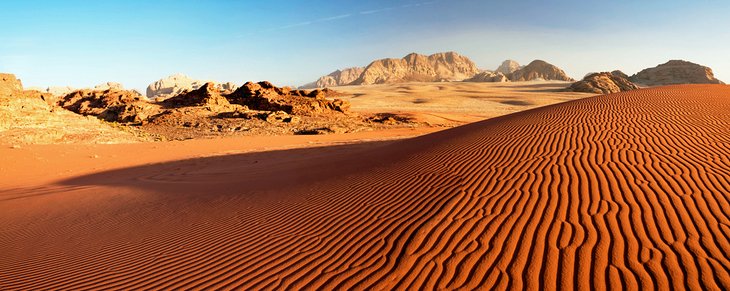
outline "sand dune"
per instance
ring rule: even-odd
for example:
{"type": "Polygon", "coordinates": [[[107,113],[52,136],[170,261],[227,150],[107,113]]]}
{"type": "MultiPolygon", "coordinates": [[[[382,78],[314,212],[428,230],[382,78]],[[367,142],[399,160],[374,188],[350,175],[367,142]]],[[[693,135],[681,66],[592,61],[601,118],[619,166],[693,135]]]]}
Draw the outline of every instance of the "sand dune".
{"type": "Polygon", "coordinates": [[[0,199],[0,289],[156,289],[239,288],[249,290],[272,289],[472,289],[492,287],[499,289],[614,289],[730,289],[730,87],[719,85],[689,85],[645,89],[583,99],[521,112],[403,141],[211,157],[148,165],[88,175],[30,189],[2,190],[0,199]]]}

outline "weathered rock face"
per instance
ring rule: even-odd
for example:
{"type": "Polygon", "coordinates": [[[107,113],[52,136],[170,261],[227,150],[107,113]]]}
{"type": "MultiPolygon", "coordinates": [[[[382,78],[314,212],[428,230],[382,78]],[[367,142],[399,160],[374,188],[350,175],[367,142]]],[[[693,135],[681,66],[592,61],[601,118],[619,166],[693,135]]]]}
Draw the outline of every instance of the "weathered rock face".
{"type": "Polygon", "coordinates": [[[541,60],[535,60],[526,66],[512,73],[508,76],[511,81],[528,81],[541,79],[546,80],[574,81],[572,78],[568,77],[566,73],[561,69],[553,65],[541,60]]]}
{"type": "Polygon", "coordinates": [[[509,79],[503,73],[499,72],[492,72],[486,71],[478,74],[471,78],[464,80],[464,82],[509,82],[509,79]]]}
{"type": "Polygon", "coordinates": [[[124,90],[124,88],[122,84],[115,82],[107,82],[95,86],[93,89],[96,90],[102,91],[111,89],[118,90],[124,90]]]}
{"type": "Polygon", "coordinates": [[[235,84],[230,82],[225,82],[227,83],[214,83],[214,87],[223,94],[228,94],[233,93],[237,88],[238,90],[239,86],[235,84]]]}
{"type": "Polygon", "coordinates": [[[191,91],[199,88],[206,83],[201,81],[192,79],[185,75],[181,74],[175,74],[159,80],[149,85],[146,90],[146,96],[149,98],[166,98],[174,96],[186,91],[191,91]]]}
{"type": "Polygon", "coordinates": [[[102,91],[85,89],[76,91],[65,96],[59,101],[59,105],[68,110],[84,115],[89,115],[96,116],[104,120],[108,121],[128,123],[139,123],[144,121],[151,115],[156,113],[155,106],[149,103],[136,91],[131,91],[111,89],[102,91]]]}
{"type": "Polygon", "coordinates": [[[630,81],[619,71],[615,71],[611,73],[607,72],[596,73],[590,74],[582,80],[572,84],[569,88],[569,90],[577,92],[582,92],[600,94],[609,94],[638,89],[638,86],[630,81]]]}
{"type": "Polygon", "coordinates": [[[630,77],[630,80],[638,84],[649,86],[657,86],[677,84],[724,84],[723,82],[715,78],[711,68],[681,60],[672,60],[664,64],[658,65],[657,67],[645,69],[630,77]]]}
{"type": "Polygon", "coordinates": [[[475,76],[479,71],[475,64],[469,59],[454,52],[447,52],[445,53],[439,53],[427,56],[412,53],[401,59],[384,59],[375,61],[368,65],[357,79],[350,84],[354,85],[383,84],[390,83],[413,82],[457,81],[460,81],[475,76]]]}
{"type": "Polygon", "coordinates": [[[611,72],[611,74],[617,77],[622,77],[620,78],[627,79],[627,81],[630,77],[628,75],[623,72],[619,70],[615,70],[611,72]]]}
{"type": "Polygon", "coordinates": [[[519,63],[513,60],[506,60],[494,71],[504,74],[504,75],[508,75],[522,68],[519,63]]]}
{"type": "Polygon", "coordinates": [[[153,99],[162,100],[201,88],[204,85],[208,83],[212,83],[214,88],[224,94],[228,94],[234,92],[239,86],[230,82],[222,83],[218,83],[210,81],[198,80],[194,79],[182,74],[175,74],[152,83],[146,88],[146,97],[153,99]]]}
{"type": "Polygon", "coordinates": [[[316,81],[299,87],[301,89],[310,89],[331,87],[348,85],[357,79],[361,75],[365,68],[358,67],[354,67],[341,70],[338,70],[320,78],[316,81]]]}
{"type": "Polygon", "coordinates": [[[23,90],[22,82],[16,78],[15,75],[11,74],[0,73],[0,96],[13,96],[21,94],[23,90]]]}
{"type": "Polygon", "coordinates": [[[229,106],[230,104],[228,100],[220,94],[221,92],[213,82],[209,82],[197,89],[189,92],[185,92],[173,97],[167,99],[160,103],[165,107],[170,108],[196,106],[221,107],[229,106]]]}
{"type": "MultiPolygon", "coordinates": [[[[68,86],[52,86],[45,89],[45,93],[46,92],[58,97],[61,97],[69,94],[75,91],[76,91],[76,89],[72,87],[68,86]]],[[[44,92],[44,91],[40,91],[43,92],[44,92]]]]}
{"type": "Polygon", "coordinates": [[[305,90],[292,90],[288,87],[279,88],[267,81],[255,83],[251,82],[246,83],[233,93],[226,96],[231,103],[243,105],[253,110],[271,111],[273,112],[282,111],[288,114],[301,115],[314,115],[330,113],[335,111],[345,113],[349,108],[349,103],[345,101],[337,99],[331,101],[325,98],[333,91],[327,89],[323,90],[303,91],[305,90]]]}

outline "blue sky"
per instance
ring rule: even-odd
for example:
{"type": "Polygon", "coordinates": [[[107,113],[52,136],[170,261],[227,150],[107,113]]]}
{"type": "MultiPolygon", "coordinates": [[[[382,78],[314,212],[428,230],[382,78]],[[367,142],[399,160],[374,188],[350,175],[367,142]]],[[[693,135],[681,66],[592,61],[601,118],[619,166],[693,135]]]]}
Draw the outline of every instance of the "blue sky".
{"type": "Polygon", "coordinates": [[[534,59],[543,59],[560,67],[576,79],[590,72],[620,69],[630,74],[672,59],[684,59],[712,67],[718,78],[730,82],[730,16],[730,1],[486,1],[464,0],[440,1],[349,1],[134,1],[41,1],[3,1],[0,16],[0,71],[17,74],[27,86],[70,85],[76,87],[85,87],[108,81],[122,82],[128,88],[143,89],[151,82],[174,73],[184,73],[194,78],[236,82],[269,80],[279,85],[301,85],[338,68],[366,65],[376,58],[401,57],[412,51],[427,54],[443,51],[456,51],[469,57],[482,69],[495,69],[503,59],[513,59],[525,64],[534,59]]]}

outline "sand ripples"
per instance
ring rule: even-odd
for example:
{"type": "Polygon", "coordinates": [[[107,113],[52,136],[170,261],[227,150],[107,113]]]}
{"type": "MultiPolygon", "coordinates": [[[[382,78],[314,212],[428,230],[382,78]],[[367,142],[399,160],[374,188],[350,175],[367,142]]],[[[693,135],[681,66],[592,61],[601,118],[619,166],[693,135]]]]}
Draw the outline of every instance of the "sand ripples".
{"type": "MultiPolygon", "coordinates": [[[[120,216],[96,217],[84,212],[54,214],[48,222],[19,227],[26,217],[19,213],[0,234],[0,268],[0,289],[114,289],[239,288],[249,290],[272,289],[477,289],[491,287],[499,289],[610,289],[614,288],[730,290],[730,88],[696,85],[648,89],[578,100],[481,122],[336,159],[333,163],[357,163],[367,160],[367,166],[334,174],[322,167],[338,167],[325,163],[302,170],[328,172],[319,179],[267,190],[247,191],[243,185],[256,182],[245,171],[220,162],[186,163],[170,173],[125,172],[115,178],[134,187],[97,186],[98,191],[119,193],[121,198],[138,193],[123,203],[103,202],[96,214],[120,216]],[[222,176],[227,177],[205,185],[205,199],[194,184],[222,176]],[[186,181],[174,189],[174,181],[186,181]],[[66,232],[56,230],[72,224],[66,232]]],[[[75,191],[93,192],[93,188],[67,189],[51,196],[62,196],[75,191]]],[[[275,165],[284,178],[297,175],[275,165]]]]}

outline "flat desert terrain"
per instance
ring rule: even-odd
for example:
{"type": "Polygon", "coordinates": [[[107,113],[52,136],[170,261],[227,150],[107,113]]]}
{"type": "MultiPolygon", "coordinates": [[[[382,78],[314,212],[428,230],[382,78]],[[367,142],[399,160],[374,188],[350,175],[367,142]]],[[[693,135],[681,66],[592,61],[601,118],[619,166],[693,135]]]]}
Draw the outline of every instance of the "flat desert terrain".
{"type": "Polygon", "coordinates": [[[532,81],[526,82],[491,83],[485,82],[456,82],[410,83],[333,87],[332,89],[345,94],[337,97],[352,103],[352,111],[363,113],[370,113],[389,112],[405,117],[417,122],[424,122],[431,125],[444,126],[452,126],[472,122],[538,107],[595,95],[586,93],[568,92],[564,90],[572,82],[552,81],[532,81]]]}
{"type": "MultiPolygon", "coordinates": [[[[723,85],[679,85],[637,90],[603,96],[566,98],[564,104],[525,97],[531,109],[432,133],[426,129],[404,129],[386,134],[367,132],[360,135],[296,136],[193,141],[151,144],[26,146],[0,149],[0,290],[82,289],[317,289],[322,290],[343,289],[598,289],[730,289],[730,87],[723,85]]],[[[430,92],[414,104],[434,104],[424,113],[440,112],[439,101],[430,92]]],[[[498,96],[483,99],[459,97],[468,102],[500,102],[498,96]]],[[[403,95],[395,109],[414,112],[403,95]]],[[[534,93],[548,98],[554,88],[534,88],[534,93]]],[[[489,116],[498,112],[470,112],[459,116],[489,116]]],[[[353,108],[357,106],[358,88],[351,88],[353,108]]],[[[456,84],[465,90],[476,85],[456,84]]]]}

